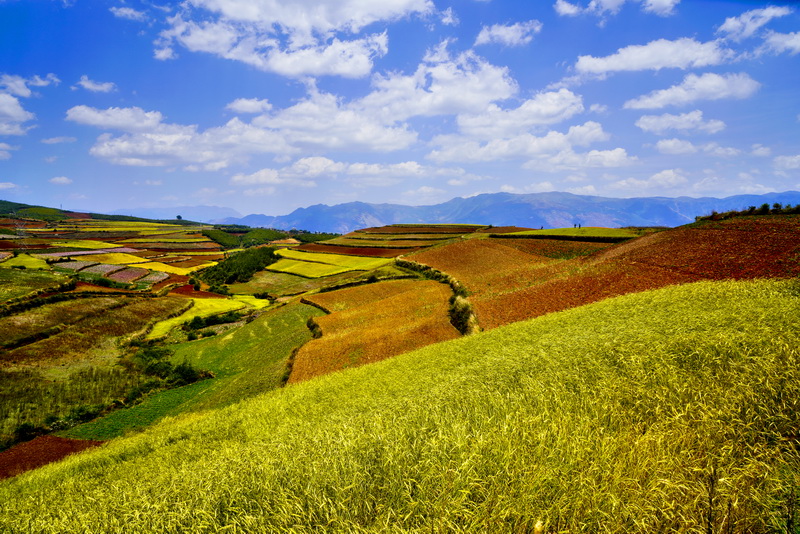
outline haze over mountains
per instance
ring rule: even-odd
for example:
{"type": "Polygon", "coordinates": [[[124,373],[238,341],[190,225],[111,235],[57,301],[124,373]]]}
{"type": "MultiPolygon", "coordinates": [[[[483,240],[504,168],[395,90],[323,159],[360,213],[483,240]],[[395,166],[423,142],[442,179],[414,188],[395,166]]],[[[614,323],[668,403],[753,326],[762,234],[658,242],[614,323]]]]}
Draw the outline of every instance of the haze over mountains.
{"type": "Polygon", "coordinates": [[[578,195],[560,192],[525,194],[497,193],[479,195],[467,198],[455,198],[445,203],[426,206],[409,206],[397,204],[374,204],[354,202],[330,206],[321,204],[298,209],[286,215],[275,216],[255,214],[240,217],[227,213],[235,210],[213,207],[180,207],[155,210],[142,209],[120,210],[120,214],[159,218],[174,218],[178,213],[185,219],[227,224],[239,224],[288,230],[294,228],[312,231],[345,233],[361,228],[400,223],[466,223],[502,226],[511,225],[535,228],[568,227],[573,225],[614,227],[637,226],[677,226],[693,222],[695,217],[716,211],[739,210],[768,203],[800,204],[800,192],[789,191],[759,195],[741,195],[724,198],[659,197],[617,198],[578,195]]]}

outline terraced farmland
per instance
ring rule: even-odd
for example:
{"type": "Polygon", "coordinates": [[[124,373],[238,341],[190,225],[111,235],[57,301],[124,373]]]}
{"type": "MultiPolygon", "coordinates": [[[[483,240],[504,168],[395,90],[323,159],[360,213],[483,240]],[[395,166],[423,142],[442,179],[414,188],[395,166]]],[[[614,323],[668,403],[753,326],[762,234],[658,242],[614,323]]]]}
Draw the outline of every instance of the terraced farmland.
{"type": "Polygon", "coordinates": [[[433,281],[399,280],[371,284],[308,296],[306,300],[332,313],[315,319],[322,336],[306,344],[296,354],[289,380],[291,384],[321,375],[382,360],[427,345],[459,337],[459,332],[449,323],[448,302],[451,292],[448,286],[433,281]]]}
{"type": "Polygon", "coordinates": [[[380,258],[373,258],[335,254],[317,253],[294,250],[280,249],[276,253],[285,258],[267,267],[269,270],[313,278],[325,277],[350,271],[366,271],[378,268],[389,264],[392,260],[380,258]]]}

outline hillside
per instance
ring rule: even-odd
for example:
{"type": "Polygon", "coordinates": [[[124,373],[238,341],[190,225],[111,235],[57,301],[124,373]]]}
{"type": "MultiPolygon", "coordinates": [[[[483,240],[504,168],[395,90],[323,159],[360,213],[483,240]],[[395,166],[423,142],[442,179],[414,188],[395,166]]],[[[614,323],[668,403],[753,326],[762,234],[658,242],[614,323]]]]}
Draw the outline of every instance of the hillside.
{"type": "Polygon", "coordinates": [[[225,409],[166,421],[150,430],[0,484],[0,500],[5,503],[0,525],[7,531],[65,532],[91,528],[101,531],[273,531],[326,529],[337,531],[523,531],[541,520],[548,531],[600,530],[642,532],[665,530],[756,532],[782,529],[798,504],[791,497],[800,465],[794,441],[798,427],[800,311],[796,282],[759,282],[694,283],[613,299],[431,347],[387,361],[286,388],[225,409]]]}
{"type": "Polygon", "coordinates": [[[791,489],[800,471],[795,445],[800,423],[796,418],[800,256],[800,216],[769,214],[701,221],[675,229],[615,229],[591,227],[540,230],[511,226],[406,224],[368,227],[321,242],[227,252],[196,229],[152,222],[47,221],[4,222],[21,235],[0,236],[0,272],[0,372],[4,433],[26,440],[42,431],[53,432],[0,453],[0,492],[0,530],[70,531],[275,530],[530,531],[540,520],[546,531],[598,530],[647,532],[674,529],[749,532],[784,528],[799,511],[791,489]],[[134,282],[159,271],[167,277],[154,284],[104,287],[97,283],[126,271],[134,282]],[[252,256],[273,258],[256,274],[239,272],[252,256]],[[38,470],[45,462],[86,447],[95,449],[38,470]],[[212,294],[204,281],[213,271],[216,285],[212,294]],[[156,270],[182,268],[183,275],[156,270]]]}

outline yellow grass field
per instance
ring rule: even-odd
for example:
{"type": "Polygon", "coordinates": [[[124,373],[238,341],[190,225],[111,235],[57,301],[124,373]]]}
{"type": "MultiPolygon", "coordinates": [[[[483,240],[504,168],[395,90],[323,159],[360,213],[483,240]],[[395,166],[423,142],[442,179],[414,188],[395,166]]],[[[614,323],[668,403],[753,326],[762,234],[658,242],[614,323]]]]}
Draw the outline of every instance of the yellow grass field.
{"type": "Polygon", "coordinates": [[[91,261],[110,264],[121,265],[125,264],[129,265],[134,264],[140,264],[146,261],[142,258],[126,253],[106,253],[102,254],[91,254],[91,261]]]}
{"type": "Polygon", "coordinates": [[[147,339],[155,339],[167,335],[172,328],[196,317],[205,317],[241,309],[247,306],[247,303],[240,300],[228,299],[191,299],[195,303],[191,308],[179,316],[162,321],[156,324],[147,336],[147,339]]]}
{"type": "Polygon", "coordinates": [[[123,247],[123,245],[112,243],[95,240],[68,240],[64,241],[57,241],[52,243],[51,246],[56,247],[82,248],[91,249],[102,249],[123,247]]]}
{"type": "Polygon", "coordinates": [[[136,266],[146,268],[152,270],[164,272],[186,276],[198,270],[215,265],[216,265],[216,262],[208,262],[192,267],[179,267],[160,262],[144,262],[142,263],[140,258],[140,263],[137,263],[136,266]]]}
{"type": "Polygon", "coordinates": [[[6,268],[19,267],[24,267],[27,269],[39,269],[50,270],[51,268],[45,260],[33,257],[27,254],[20,254],[16,257],[11,257],[0,263],[0,267],[6,268]]]}
{"type": "Polygon", "coordinates": [[[316,319],[323,335],[305,345],[297,352],[289,382],[293,383],[336,371],[378,361],[434,343],[459,337],[459,333],[450,323],[448,312],[448,300],[452,292],[447,285],[432,281],[398,280],[364,285],[310,296],[307,300],[334,312],[316,319]]]}

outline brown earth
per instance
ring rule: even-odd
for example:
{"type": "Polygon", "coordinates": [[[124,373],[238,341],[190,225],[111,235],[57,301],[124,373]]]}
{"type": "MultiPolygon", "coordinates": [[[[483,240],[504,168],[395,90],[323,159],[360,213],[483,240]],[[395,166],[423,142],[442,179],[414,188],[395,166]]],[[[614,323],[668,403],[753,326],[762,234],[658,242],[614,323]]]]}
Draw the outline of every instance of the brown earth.
{"type": "Polygon", "coordinates": [[[312,252],[317,252],[382,258],[393,258],[405,254],[410,254],[421,249],[417,247],[389,248],[373,247],[357,247],[342,245],[333,245],[318,243],[308,243],[295,248],[301,250],[312,252]]]}
{"type": "Polygon", "coordinates": [[[790,278],[800,275],[800,217],[783,216],[746,218],[682,227],[645,236],[612,246],[585,257],[569,260],[550,260],[529,252],[518,246],[495,246],[488,240],[468,240],[411,255],[408,259],[424,263],[452,275],[463,283],[470,292],[470,298],[481,327],[488,329],[624,294],[701,280],[772,278],[790,278]]]}
{"type": "Polygon", "coordinates": [[[0,452],[0,480],[12,477],[22,473],[62,459],[74,453],[102,445],[104,441],[78,440],[58,437],[50,435],[38,437],[30,441],[19,444],[7,450],[0,452]]]}

